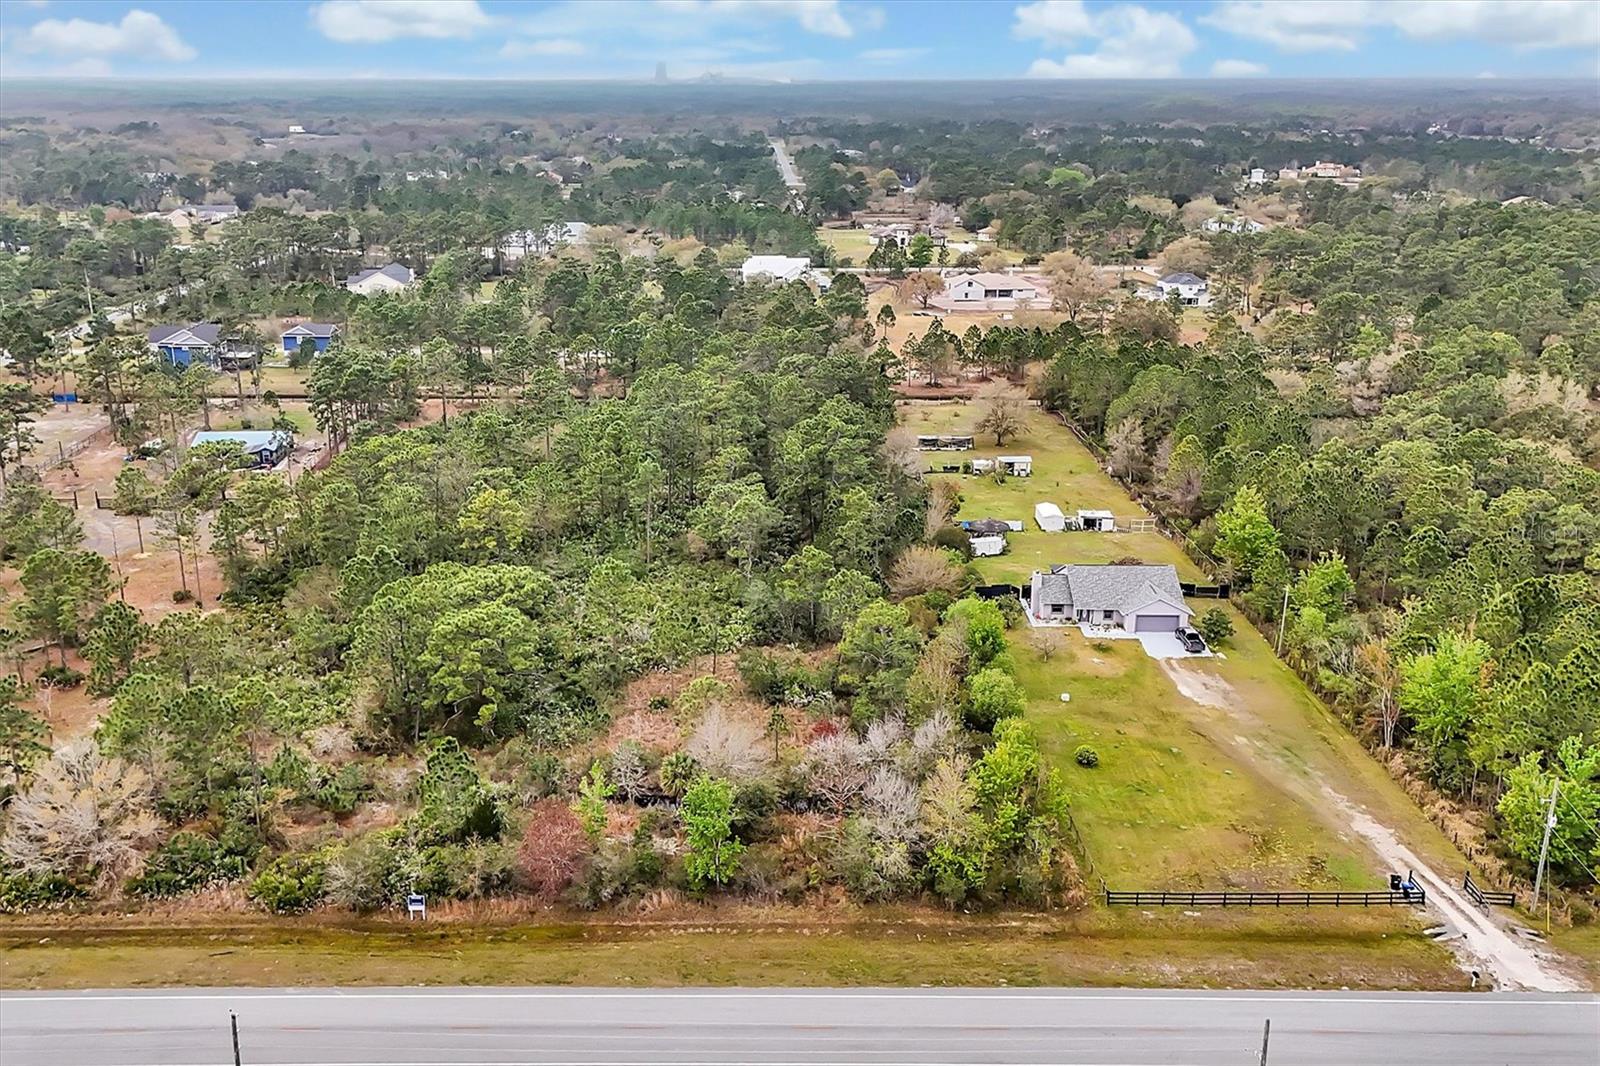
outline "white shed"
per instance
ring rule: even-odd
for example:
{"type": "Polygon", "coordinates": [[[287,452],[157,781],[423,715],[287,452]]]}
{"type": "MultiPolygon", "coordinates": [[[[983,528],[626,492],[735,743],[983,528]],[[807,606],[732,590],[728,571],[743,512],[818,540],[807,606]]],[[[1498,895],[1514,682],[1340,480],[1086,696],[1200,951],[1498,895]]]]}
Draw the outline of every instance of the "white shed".
{"type": "Polygon", "coordinates": [[[1112,512],[1105,510],[1085,510],[1081,509],[1076,512],[1080,528],[1087,531],[1115,532],[1115,524],[1112,512]]]}
{"type": "Polygon", "coordinates": [[[1056,504],[1048,502],[1037,503],[1034,510],[1035,520],[1041,529],[1048,532],[1060,532],[1065,530],[1065,518],[1063,512],[1056,504]]]}
{"type": "Polygon", "coordinates": [[[1031,455],[1012,455],[1010,456],[998,456],[996,461],[1007,475],[1019,477],[1031,477],[1032,461],[1031,455]]]}

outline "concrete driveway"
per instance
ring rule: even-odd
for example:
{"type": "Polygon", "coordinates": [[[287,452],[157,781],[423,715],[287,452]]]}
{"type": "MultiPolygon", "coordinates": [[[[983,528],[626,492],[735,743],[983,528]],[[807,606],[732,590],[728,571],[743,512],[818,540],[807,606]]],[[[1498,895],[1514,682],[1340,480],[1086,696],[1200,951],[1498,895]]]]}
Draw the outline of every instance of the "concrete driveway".
{"type": "Polygon", "coordinates": [[[1156,659],[1206,658],[1216,654],[1209,648],[1201,652],[1188,652],[1174,633],[1162,633],[1141,633],[1132,635],[1141,643],[1147,655],[1156,659]]]}

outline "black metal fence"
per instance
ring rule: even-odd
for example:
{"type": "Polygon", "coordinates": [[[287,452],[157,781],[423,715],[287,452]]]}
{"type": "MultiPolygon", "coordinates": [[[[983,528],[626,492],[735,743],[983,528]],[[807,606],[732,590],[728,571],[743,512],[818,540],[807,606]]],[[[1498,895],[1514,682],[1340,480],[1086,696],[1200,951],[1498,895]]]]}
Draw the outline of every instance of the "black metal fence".
{"type": "Polygon", "coordinates": [[[1464,876],[1463,889],[1469,897],[1481,908],[1487,909],[1489,905],[1495,905],[1507,907],[1514,907],[1516,903],[1516,896],[1514,892],[1504,891],[1484,890],[1477,885],[1469,870],[1464,876]]]}
{"type": "Polygon", "coordinates": [[[1258,907],[1377,906],[1425,905],[1426,891],[1419,886],[1391,891],[1235,891],[1122,891],[1104,888],[1105,903],[1110,906],[1258,907]]]}
{"type": "Polygon", "coordinates": [[[1021,596],[1022,590],[1019,586],[1004,584],[978,585],[973,591],[976,596],[983,599],[995,599],[1016,598],[1021,596]]]}

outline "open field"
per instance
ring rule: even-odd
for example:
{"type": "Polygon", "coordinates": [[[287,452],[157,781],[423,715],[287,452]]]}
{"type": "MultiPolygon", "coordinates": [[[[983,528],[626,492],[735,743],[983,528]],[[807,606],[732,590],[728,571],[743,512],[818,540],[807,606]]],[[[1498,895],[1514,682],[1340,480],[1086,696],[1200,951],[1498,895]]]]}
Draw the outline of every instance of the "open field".
{"type": "Polygon", "coordinates": [[[1003,914],[839,921],[789,912],[788,921],[753,924],[728,921],[709,911],[681,922],[630,924],[597,922],[504,926],[386,923],[332,929],[309,920],[213,927],[116,929],[0,924],[0,988],[35,988],[293,985],[529,984],[550,985],[1027,986],[1046,985],[1318,988],[1463,989],[1467,982],[1445,954],[1401,914],[1354,915],[1336,931],[1300,914],[1215,915],[1198,922],[1178,914],[1092,913],[1072,920],[1003,914]]]}

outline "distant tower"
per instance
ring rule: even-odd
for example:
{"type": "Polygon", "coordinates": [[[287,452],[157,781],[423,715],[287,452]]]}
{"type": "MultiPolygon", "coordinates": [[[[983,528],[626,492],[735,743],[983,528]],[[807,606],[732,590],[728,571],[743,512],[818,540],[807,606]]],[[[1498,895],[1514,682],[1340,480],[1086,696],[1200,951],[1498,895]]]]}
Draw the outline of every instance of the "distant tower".
{"type": "Polygon", "coordinates": [[[663,62],[658,62],[656,66],[654,79],[655,83],[664,84],[669,81],[666,64],[663,62]]]}

